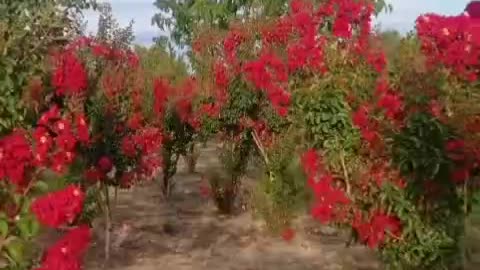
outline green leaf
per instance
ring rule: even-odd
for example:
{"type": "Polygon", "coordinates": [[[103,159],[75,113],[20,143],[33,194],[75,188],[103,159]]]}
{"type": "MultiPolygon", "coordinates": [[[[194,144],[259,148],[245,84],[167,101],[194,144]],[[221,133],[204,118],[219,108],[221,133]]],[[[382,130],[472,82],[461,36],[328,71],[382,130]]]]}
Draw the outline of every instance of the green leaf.
{"type": "Polygon", "coordinates": [[[13,260],[12,263],[19,264],[24,261],[24,251],[25,249],[24,242],[19,240],[15,240],[11,242],[6,246],[6,249],[9,259],[13,260]]]}
{"type": "Polygon", "coordinates": [[[8,234],[8,222],[4,219],[0,219],[0,235],[2,238],[6,238],[8,234]]]}
{"type": "Polygon", "coordinates": [[[38,181],[34,184],[33,188],[36,192],[37,191],[41,193],[45,193],[48,192],[49,188],[48,184],[46,182],[42,181],[38,181]]]}
{"type": "Polygon", "coordinates": [[[33,216],[29,215],[25,216],[23,216],[17,223],[17,227],[20,233],[20,237],[23,239],[30,239],[38,234],[39,232],[40,227],[37,221],[33,216]]]}

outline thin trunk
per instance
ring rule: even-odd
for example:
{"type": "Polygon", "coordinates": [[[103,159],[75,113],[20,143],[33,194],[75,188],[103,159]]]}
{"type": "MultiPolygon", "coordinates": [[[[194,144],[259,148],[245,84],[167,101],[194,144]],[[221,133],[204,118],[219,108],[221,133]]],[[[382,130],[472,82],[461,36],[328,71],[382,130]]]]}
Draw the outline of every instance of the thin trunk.
{"type": "Polygon", "coordinates": [[[105,254],[105,266],[107,265],[110,258],[110,254],[111,228],[111,220],[110,201],[109,197],[108,186],[104,184],[105,207],[104,211],[105,217],[105,244],[104,248],[105,254]]]}

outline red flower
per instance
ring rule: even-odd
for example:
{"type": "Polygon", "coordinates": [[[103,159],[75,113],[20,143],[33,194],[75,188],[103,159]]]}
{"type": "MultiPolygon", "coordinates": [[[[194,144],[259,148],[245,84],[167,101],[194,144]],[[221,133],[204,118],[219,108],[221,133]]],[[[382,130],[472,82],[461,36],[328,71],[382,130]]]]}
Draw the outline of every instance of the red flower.
{"type": "Polygon", "coordinates": [[[221,89],[225,89],[227,88],[229,84],[229,80],[227,68],[226,69],[225,63],[219,61],[215,63],[214,67],[215,83],[217,87],[221,89]]]}
{"type": "Polygon", "coordinates": [[[36,270],[81,270],[81,261],[86,251],[91,240],[91,235],[90,228],[86,225],[82,225],[70,231],[61,239],[51,247],[47,251],[44,255],[41,263],[41,267],[36,270]]]}
{"type": "Polygon", "coordinates": [[[131,137],[124,137],[122,140],[121,144],[121,148],[122,152],[125,156],[130,157],[130,158],[135,156],[137,152],[136,149],[135,144],[131,137]]]}
{"type": "Polygon", "coordinates": [[[362,241],[367,243],[370,248],[375,248],[385,242],[387,234],[388,233],[393,236],[398,237],[401,232],[401,223],[398,218],[393,216],[387,215],[380,211],[375,211],[368,223],[361,222],[361,216],[357,214],[356,219],[354,223],[354,227],[357,231],[362,241]]]}
{"type": "Polygon", "coordinates": [[[120,187],[124,188],[128,188],[132,187],[135,179],[135,174],[132,172],[125,172],[121,175],[120,180],[120,187]]]}
{"type": "Polygon", "coordinates": [[[55,139],[56,144],[61,150],[66,151],[73,151],[75,148],[77,141],[74,135],[70,132],[62,132],[64,133],[60,133],[55,139]]]}
{"type": "Polygon", "coordinates": [[[350,38],[352,35],[352,27],[347,17],[343,16],[338,16],[335,20],[333,26],[333,34],[338,37],[343,38],[350,38]]]}
{"type": "Polygon", "coordinates": [[[98,164],[99,168],[102,172],[107,173],[111,171],[113,167],[113,163],[110,157],[104,156],[99,159],[98,164]]]}
{"type": "Polygon", "coordinates": [[[141,128],[143,119],[143,117],[141,113],[134,113],[128,121],[127,123],[127,127],[130,129],[135,130],[141,128]]]}
{"type": "Polygon", "coordinates": [[[165,107],[168,100],[169,95],[173,92],[170,85],[168,81],[164,79],[156,79],[154,82],[154,112],[157,114],[161,115],[165,111],[165,107]]]}
{"type": "Polygon", "coordinates": [[[294,239],[295,235],[295,230],[292,229],[292,228],[289,228],[285,229],[282,233],[282,237],[285,241],[290,242],[294,239]]]}
{"type": "Polygon", "coordinates": [[[19,130],[20,131],[15,131],[11,134],[0,139],[0,179],[6,177],[9,182],[18,186],[24,184],[26,180],[25,175],[26,170],[32,165],[33,159],[33,155],[31,147],[27,140],[24,132],[19,130]]]}
{"type": "Polygon", "coordinates": [[[302,162],[302,166],[307,176],[311,177],[317,175],[320,171],[320,169],[322,165],[322,161],[320,156],[315,149],[311,149],[309,150],[303,154],[301,161],[302,162]]]}
{"type": "Polygon", "coordinates": [[[470,178],[470,169],[467,167],[463,167],[465,168],[459,168],[454,171],[451,176],[454,183],[459,184],[463,183],[470,178]]]}
{"type": "Polygon", "coordinates": [[[52,145],[52,139],[49,133],[46,128],[42,127],[38,127],[37,129],[36,127],[33,133],[33,137],[35,144],[36,148],[35,146],[37,152],[45,153],[49,150],[52,145]]]}
{"type": "Polygon", "coordinates": [[[59,95],[73,95],[78,94],[84,91],[88,84],[87,79],[87,74],[82,63],[72,51],[66,51],[61,53],[55,57],[56,63],[56,68],[53,74],[52,80],[52,84],[56,89],[56,93],[59,95]]]}
{"type": "Polygon", "coordinates": [[[382,52],[377,52],[375,53],[368,53],[367,57],[367,61],[378,73],[382,73],[384,70],[386,66],[387,62],[385,54],[382,52]]]}
{"type": "Polygon", "coordinates": [[[49,110],[41,115],[40,120],[39,118],[38,124],[45,125],[49,125],[49,122],[53,120],[58,120],[60,117],[60,110],[58,106],[56,105],[52,105],[49,110]]]}
{"type": "Polygon", "coordinates": [[[31,210],[35,215],[40,223],[46,226],[54,228],[58,228],[59,226],[72,223],[81,212],[82,211],[85,195],[81,189],[74,185],[70,185],[65,189],[47,194],[34,200],[31,207],[31,210]]]}
{"type": "Polygon", "coordinates": [[[393,120],[394,119],[402,112],[403,104],[403,103],[399,95],[395,93],[391,92],[392,93],[386,93],[382,95],[377,105],[385,110],[385,115],[389,118],[393,120]]]}
{"type": "Polygon", "coordinates": [[[67,168],[67,165],[71,163],[73,160],[74,156],[72,152],[67,151],[63,151],[61,152],[57,152],[57,153],[53,155],[52,160],[51,169],[55,172],[59,173],[60,174],[64,173],[67,168]]]}
{"type": "Polygon", "coordinates": [[[359,128],[361,129],[369,125],[368,109],[366,106],[362,106],[357,109],[353,116],[353,124],[359,128]]]}
{"type": "Polygon", "coordinates": [[[94,44],[91,46],[93,55],[97,57],[111,57],[109,56],[113,53],[112,52],[111,48],[108,47],[103,44],[94,44]]]}
{"type": "Polygon", "coordinates": [[[71,126],[70,122],[64,119],[59,119],[61,120],[56,121],[54,125],[54,131],[60,134],[68,132],[72,131],[71,130],[71,126]]]}
{"type": "Polygon", "coordinates": [[[318,182],[310,181],[314,192],[315,198],[315,203],[311,211],[313,217],[323,223],[327,223],[341,216],[341,211],[337,208],[350,203],[350,201],[347,197],[343,191],[337,188],[333,187],[333,180],[332,176],[327,174],[322,177],[318,182]]]}
{"type": "Polygon", "coordinates": [[[105,173],[102,172],[96,168],[91,168],[86,171],[84,176],[87,181],[94,183],[104,180],[106,176],[105,173]]]}

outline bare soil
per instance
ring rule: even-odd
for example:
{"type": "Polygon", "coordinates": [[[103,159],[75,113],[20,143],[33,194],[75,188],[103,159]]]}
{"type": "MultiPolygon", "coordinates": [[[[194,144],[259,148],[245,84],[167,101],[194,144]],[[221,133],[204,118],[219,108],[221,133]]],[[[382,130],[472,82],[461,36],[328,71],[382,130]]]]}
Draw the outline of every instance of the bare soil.
{"type": "Polygon", "coordinates": [[[361,246],[345,247],[345,238],[331,229],[322,227],[307,216],[298,219],[294,226],[296,233],[295,238],[289,242],[267,233],[259,220],[254,220],[251,213],[245,211],[229,217],[218,214],[213,203],[200,195],[201,173],[218,163],[214,145],[209,145],[202,150],[197,166],[198,173],[189,175],[183,163],[179,168],[179,173],[175,176],[176,186],[171,199],[167,203],[162,196],[159,183],[146,183],[131,190],[119,192],[118,201],[113,211],[112,249],[110,261],[104,265],[104,231],[101,218],[96,222],[94,240],[86,260],[85,270],[109,269],[118,270],[200,270],[207,269],[230,270],[323,270],[370,270],[382,268],[371,251],[361,246]]]}

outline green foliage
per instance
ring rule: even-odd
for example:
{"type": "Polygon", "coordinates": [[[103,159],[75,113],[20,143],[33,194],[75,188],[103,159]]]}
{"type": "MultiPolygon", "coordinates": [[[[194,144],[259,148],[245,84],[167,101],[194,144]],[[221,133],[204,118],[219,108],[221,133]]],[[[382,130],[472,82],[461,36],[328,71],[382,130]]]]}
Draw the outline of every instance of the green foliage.
{"type": "Polygon", "coordinates": [[[401,242],[387,247],[383,251],[388,259],[393,259],[390,265],[396,269],[452,269],[459,260],[459,244],[464,232],[465,213],[463,207],[463,200],[457,192],[455,184],[451,178],[453,163],[447,155],[445,149],[446,142],[453,137],[452,131],[429,114],[419,113],[411,116],[404,129],[393,137],[392,146],[392,160],[409,183],[408,187],[402,193],[389,191],[385,192],[385,196],[393,196],[394,198],[390,204],[395,212],[405,225],[401,242]],[[429,188],[429,183],[434,185],[429,188]]]}
{"type": "Polygon", "coordinates": [[[350,113],[351,109],[345,100],[343,93],[335,91],[329,91],[325,89],[320,89],[305,93],[299,93],[296,105],[299,110],[300,115],[299,119],[303,119],[305,125],[307,141],[311,143],[310,147],[325,149],[328,154],[337,152],[341,150],[352,152],[359,147],[360,139],[357,132],[352,123],[350,113]]]}
{"type": "Polygon", "coordinates": [[[174,107],[167,109],[166,114],[163,120],[164,128],[164,133],[169,137],[164,139],[162,147],[163,175],[163,191],[166,196],[169,196],[174,183],[171,182],[173,176],[176,174],[178,161],[181,156],[187,155],[190,143],[193,143],[196,132],[189,124],[182,121],[179,117],[174,107]]]}
{"type": "Polygon", "coordinates": [[[173,0],[157,0],[154,5],[161,11],[152,18],[152,22],[165,31],[170,31],[170,36],[173,41],[181,47],[191,45],[195,30],[204,27],[208,27],[216,29],[227,29],[231,21],[242,16],[247,16],[254,15],[255,10],[259,11],[261,7],[266,7],[265,12],[280,15],[286,8],[286,0],[231,0],[213,1],[205,0],[197,1],[189,0],[185,1],[173,0]]]}
{"type": "Polygon", "coordinates": [[[306,179],[300,161],[298,150],[298,144],[299,138],[295,131],[289,130],[277,140],[275,146],[269,147],[266,154],[267,158],[264,170],[262,181],[259,186],[254,195],[254,209],[263,219],[266,223],[268,229],[273,233],[277,233],[286,228],[299,211],[305,208],[308,197],[306,186],[306,179]]]}
{"type": "Polygon", "coordinates": [[[229,214],[233,213],[235,200],[237,197],[238,189],[240,184],[241,178],[245,175],[248,164],[248,160],[254,148],[253,141],[250,132],[241,132],[236,139],[230,138],[225,141],[220,151],[220,159],[222,162],[222,166],[221,171],[214,171],[208,174],[208,178],[215,202],[218,208],[222,213],[229,214]]]}
{"type": "Polygon", "coordinates": [[[411,184],[412,190],[421,191],[425,181],[432,180],[437,184],[448,187],[453,190],[455,186],[450,177],[451,165],[451,161],[445,150],[445,146],[448,140],[453,138],[452,131],[438,120],[427,114],[419,113],[412,116],[403,131],[393,137],[392,154],[392,161],[396,164],[403,175],[408,176],[411,184]]]}
{"type": "Polygon", "coordinates": [[[381,255],[389,269],[413,269],[452,269],[452,257],[456,258],[457,253],[456,244],[456,239],[449,235],[446,230],[438,226],[424,222],[424,213],[410,200],[406,196],[403,190],[400,190],[390,185],[386,185],[381,199],[393,207],[390,210],[397,214],[403,223],[403,233],[400,239],[396,239],[386,244],[381,250],[381,255]]]}

